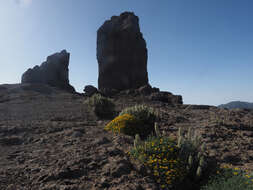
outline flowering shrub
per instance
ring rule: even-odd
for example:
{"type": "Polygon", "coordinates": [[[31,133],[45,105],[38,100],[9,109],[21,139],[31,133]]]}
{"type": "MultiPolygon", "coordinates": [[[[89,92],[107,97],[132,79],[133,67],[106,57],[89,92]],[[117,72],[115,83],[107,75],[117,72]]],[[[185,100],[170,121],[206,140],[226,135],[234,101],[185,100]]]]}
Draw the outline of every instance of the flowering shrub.
{"type": "Polygon", "coordinates": [[[139,134],[141,138],[145,138],[153,132],[154,132],[154,125],[155,121],[158,117],[153,108],[143,105],[137,105],[135,106],[126,108],[120,112],[119,116],[121,116],[125,114],[129,114],[135,117],[141,124],[142,125],[139,132],[140,132],[139,134]]]}
{"type": "Polygon", "coordinates": [[[147,129],[143,128],[142,122],[138,120],[133,116],[129,114],[124,114],[117,117],[107,124],[104,129],[108,131],[111,131],[115,133],[123,133],[127,135],[134,136],[137,134],[140,134],[147,129]]]}
{"type": "Polygon", "coordinates": [[[243,171],[238,168],[230,168],[227,166],[223,166],[225,167],[222,167],[217,170],[217,174],[211,177],[207,185],[204,186],[200,189],[203,190],[240,190],[238,189],[247,190],[253,190],[253,175],[245,173],[248,171],[243,171]]]}
{"type": "Polygon", "coordinates": [[[136,105],[136,106],[125,108],[125,109],[121,111],[119,115],[128,114],[132,115],[138,119],[139,120],[145,123],[154,124],[155,121],[157,117],[157,115],[154,110],[154,109],[144,105],[136,105]]]}
{"type": "Polygon", "coordinates": [[[181,182],[185,175],[185,171],[186,171],[184,167],[183,160],[180,159],[179,154],[180,152],[177,146],[176,142],[168,137],[161,137],[149,136],[145,142],[137,144],[129,153],[132,156],[142,161],[144,165],[151,169],[152,174],[162,189],[166,188],[170,188],[174,187],[181,182]]]}
{"type": "Polygon", "coordinates": [[[185,136],[181,129],[179,129],[178,138],[174,139],[161,135],[157,123],[155,125],[155,132],[156,136],[149,136],[144,142],[140,138],[139,133],[143,130],[142,126],[142,122],[135,117],[129,114],[124,114],[117,117],[106,125],[105,129],[112,131],[115,133],[124,133],[133,136],[135,135],[134,146],[128,154],[132,157],[139,160],[150,170],[152,175],[158,184],[160,189],[187,190],[199,189],[204,190],[236,190],[240,189],[247,190],[253,190],[253,175],[247,174],[237,168],[233,169],[226,168],[218,168],[217,164],[213,165],[209,161],[205,153],[205,149],[199,137],[190,128],[185,136]]]}
{"type": "Polygon", "coordinates": [[[157,125],[155,127],[156,136],[149,136],[146,141],[141,141],[137,135],[135,138],[134,147],[129,154],[143,162],[144,165],[151,169],[153,175],[159,185],[161,189],[178,189],[182,190],[185,186],[189,189],[198,189],[203,183],[207,181],[205,177],[214,171],[209,169],[210,167],[213,169],[213,165],[209,165],[204,154],[204,148],[201,144],[200,138],[195,134],[192,133],[192,130],[188,130],[187,135],[183,135],[180,128],[178,135],[179,134],[177,139],[173,139],[169,137],[162,136],[157,125]]]}

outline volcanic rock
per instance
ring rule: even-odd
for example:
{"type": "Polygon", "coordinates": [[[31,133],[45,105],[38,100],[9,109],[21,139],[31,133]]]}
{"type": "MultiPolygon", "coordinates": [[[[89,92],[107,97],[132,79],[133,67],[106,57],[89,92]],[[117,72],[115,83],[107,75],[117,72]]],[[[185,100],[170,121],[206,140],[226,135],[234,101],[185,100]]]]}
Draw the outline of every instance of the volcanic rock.
{"type": "Polygon", "coordinates": [[[84,95],[88,96],[89,97],[98,92],[97,88],[91,85],[86,85],[83,91],[84,91],[84,95]]]}
{"type": "Polygon", "coordinates": [[[160,92],[160,89],[155,87],[151,87],[151,85],[149,84],[142,86],[136,90],[138,93],[139,94],[146,95],[150,95],[152,93],[160,92]]]}
{"type": "Polygon", "coordinates": [[[119,90],[108,88],[103,88],[99,90],[100,94],[104,95],[102,96],[110,97],[115,95],[119,93],[119,90]]]}
{"type": "Polygon", "coordinates": [[[145,85],[139,88],[138,91],[139,93],[144,95],[148,95],[152,93],[152,87],[148,84],[146,85],[145,85]]]}
{"type": "Polygon", "coordinates": [[[109,20],[105,21],[105,23],[98,29],[97,34],[97,57],[99,69],[98,88],[101,92],[105,89],[113,89],[117,90],[136,89],[147,84],[148,84],[147,59],[147,52],[146,43],[140,31],[139,22],[139,18],[131,12],[125,12],[118,16],[114,16],[109,20]]]}
{"type": "Polygon", "coordinates": [[[59,88],[73,93],[75,90],[69,83],[69,68],[68,70],[70,54],[65,50],[64,50],[59,53],[56,53],[50,56],[48,56],[46,61],[44,62],[39,66],[37,65],[33,68],[28,69],[22,76],[21,83],[40,83],[45,84],[59,88]]]}
{"type": "Polygon", "coordinates": [[[162,92],[156,92],[151,94],[150,96],[150,100],[155,101],[159,101],[172,104],[183,104],[182,96],[180,95],[173,95],[172,93],[164,91],[160,91],[162,92]]]}

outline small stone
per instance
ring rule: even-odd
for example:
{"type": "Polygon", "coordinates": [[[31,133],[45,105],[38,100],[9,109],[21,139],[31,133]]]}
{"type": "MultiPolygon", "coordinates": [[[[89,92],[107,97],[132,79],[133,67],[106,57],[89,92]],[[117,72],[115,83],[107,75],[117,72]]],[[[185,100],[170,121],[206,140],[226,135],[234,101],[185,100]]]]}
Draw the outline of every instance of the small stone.
{"type": "Polygon", "coordinates": [[[119,149],[115,147],[109,147],[108,150],[108,154],[111,156],[124,155],[124,152],[119,149]]]}
{"type": "Polygon", "coordinates": [[[76,137],[82,137],[84,135],[79,131],[75,131],[72,133],[72,137],[78,138],[76,137]]]}
{"type": "Polygon", "coordinates": [[[110,140],[105,137],[102,138],[98,139],[97,139],[93,141],[93,144],[97,144],[100,145],[110,143],[110,140]]]}
{"type": "Polygon", "coordinates": [[[130,162],[126,160],[122,159],[124,160],[120,160],[115,163],[114,162],[111,166],[111,171],[110,173],[112,177],[117,178],[121,177],[122,175],[126,175],[130,173],[131,173],[132,166],[130,162]]]}
{"type": "Polygon", "coordinates": [[[109,181],[106,179],[108,178],[102,177],[100,182],[101,182],[99,185],[99,187],[104,188],[109,188],[110,186],[109,181]]]}

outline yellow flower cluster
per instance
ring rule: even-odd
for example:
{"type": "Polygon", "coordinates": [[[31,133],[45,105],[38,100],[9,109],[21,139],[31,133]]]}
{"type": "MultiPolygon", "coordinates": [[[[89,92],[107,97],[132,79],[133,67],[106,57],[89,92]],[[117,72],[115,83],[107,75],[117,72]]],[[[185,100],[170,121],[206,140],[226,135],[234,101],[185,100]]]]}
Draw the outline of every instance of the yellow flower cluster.
{"type": "Polygon", "coordinates": [[[141,151],[144,156],[146,159],[145,165],[150,168],[156,180],[160,185],[161,188],[165,188],[169,186],[173,185],[183,179],[185,172],[184,173],[184,168],[180,159],[178,156],[177,151],[178,147],[177,146],[172,144],[162,138],[158,139],[160,140],[155,139],[146,143],[146,151],[141,151]]]}
{"type": "MultiPolygon", "coordinates": [[[[230,169],[232,170],[232,174],[235,176],[241,177],[240,176],[246,179],[248,181],[244,182],[249,185],[249,184],[253,185],[253,176],[252,176],[246,173],[249,171],[247,170],[244,171],[237,167],[233,168],[234,167],[230,164],[231,165],[226,164],[228,165],[224,165],[220,168],[223,169],[230,169]]],[[[217,170],[217,174],[219,174],[222,172],[219,170],[217,170]]]]}
{"type": "Polygon", "coordinates": [[[139,121],[133,116],[129,114],[124,114],[117,117],[111,121],[106,125],[104,129],[108,131],[112,131],[115,134],[119,133],[123,133],[129,135],[133,135],[137,134],[139,129],[140,125],[139,121]]]}
{"type": "MultiPolygon", "coordinates": [[[[250,175],[246,173],[247,174],[241,174],[241,176],[245,178],[247,181],[245,183],[249,185],[249,184],[253,185],[253,176],[250,176],[250,175]]],[[[233,175],[237,176],[240,175],[241,170],[240,169],[236,167],[237,168],[233,168],[233,175]]],[[[249,172],[247,170],[244,172],[249,172]]]]}

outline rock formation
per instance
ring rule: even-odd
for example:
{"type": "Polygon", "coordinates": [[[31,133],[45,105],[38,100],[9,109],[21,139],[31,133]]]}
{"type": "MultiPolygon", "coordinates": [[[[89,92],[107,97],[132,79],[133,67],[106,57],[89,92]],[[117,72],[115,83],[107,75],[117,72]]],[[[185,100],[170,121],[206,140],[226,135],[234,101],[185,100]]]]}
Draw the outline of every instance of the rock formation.
{"type": "Polygon", "coordinates": [[[84,90],[84,95],[90,97],[96,93],[98,93],[98,92],[97,88],[91,85],[87,85],[85,86],[83,92],[84,90]]]}
{"type": "Polygon", "coordinates": [[[118,91],[122,90],[131,89],[135,89],[148,84],[147,59],[147,52],[146,43],[140,31],[139,24],[139,20],[137,16],[130,12],[125,12],[118,16],[114,16],[109,20],[105,21],[105,23],[98,29],[97,34],[97,57],[99,69],[98,86],[99,91],[106,91],[106,89],[114,89],[118,91]]]}
{"type": "Polygon", "coordinates": [[[64,50],[59,53],[56,53],[46,58],[48,59],[39,66],[37,64],[34,68],[30,69],[27,70],[22,76],[21,83],[39,83],[46,84],[52,86],[57,87],[61,89],[66,90],[70,92],[75,92],[75,90],[69,83],[69,68],[68,70],[70,54],[65,50],[64,50]]]}
{"type": "Polygon", "coordinates": [[[160,91],[162,92],[156,92],[151,94],[149,98],[150,98],[151,101],[158,101],[167,103],[172,104],[183,104],[183,100],[181,95],[175,95],[169,92],[165,91],[160,91]]]}

